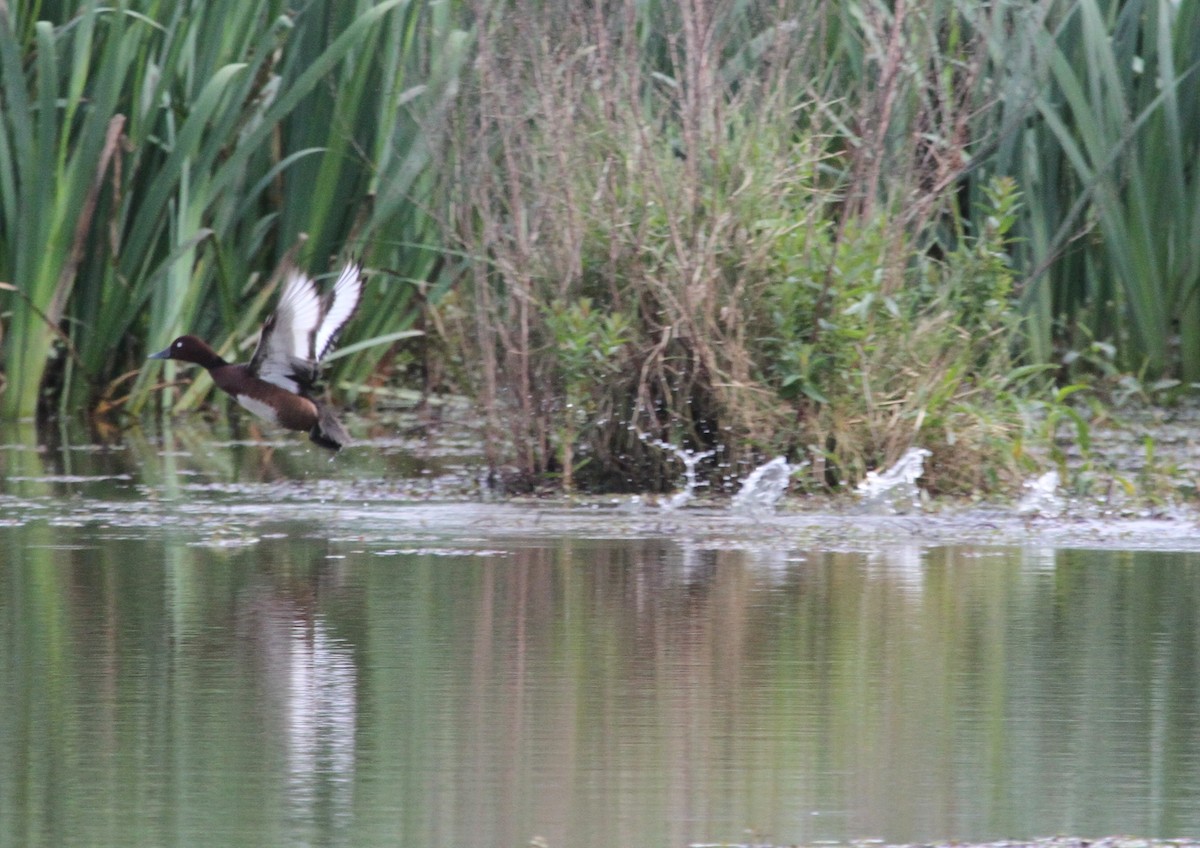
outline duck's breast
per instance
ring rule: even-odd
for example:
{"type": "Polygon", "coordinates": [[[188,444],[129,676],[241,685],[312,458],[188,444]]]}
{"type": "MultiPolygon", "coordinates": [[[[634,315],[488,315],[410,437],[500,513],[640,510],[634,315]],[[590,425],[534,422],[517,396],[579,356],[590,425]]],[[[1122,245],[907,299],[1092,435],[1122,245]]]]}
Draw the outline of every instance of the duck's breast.
{"type": "Polygon", "coordinates": [[[316,424],[318,416],[315,404],[307,398],[292,394],[267,384],[268,389],[260,392],[235,394],[238,404],[260,418],[274,425],[291,430],[308,431],[316,424]]]}

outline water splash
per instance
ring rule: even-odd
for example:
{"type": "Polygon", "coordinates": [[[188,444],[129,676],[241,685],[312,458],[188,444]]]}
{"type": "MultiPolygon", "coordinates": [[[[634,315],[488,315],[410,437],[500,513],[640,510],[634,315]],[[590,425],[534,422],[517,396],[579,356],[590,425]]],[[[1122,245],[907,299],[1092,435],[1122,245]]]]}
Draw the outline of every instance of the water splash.
{"type": "Polygon", "coordinates": [[[682,508],[694,499],[696,488],[702,484],[697,481],[697,467],[700,462],[716,453],[714,449],[698,452],[687,449],[653,437],[635,428],[631,428],[641,441],[672,454],[684,464],[685,485],[683,489],[668,498],[660,501],[659,506],[663,511],[673,511],[682,508]]]}
{"type": "Polygon", "coordinates": [[[684,463],[685,488],[660,503],[660,508],[666,511],[676,510],[681,508],[694,499],[695,490],[699,484],[697,480],[697,467],[699,462],[715,454],[715,450],[696,452],[660,443],[660,447],[664,446],[670,448],[677,458],[684,463]]]}
{"type": "Polygon", "coordinates": [[[1061,514],[1064,508],[1064,502],[1057,492],[1060,482],[1060,478],[1057,470],[1051,470],[1034,479],[1024,483],[1024,488],[1028,490],[1017,505],[1017,512],[1022,515],[1031,516],[1057,516],[1061,514]]]}
{"type": "Polygon", "coordinates": [[[787,489],[792,472],[802,466],[790,465],[782,455],[756,468],[749,476],[733,499],[732,508],[737,512],[772,511],[787,489]]]}
{"type": "Polygon", "coordinates": [[[869,472],[857,488],[862,504],[868,508],[896,513],[920,508],[921,492],[915,482],[924,473],[924,460],[931,455],[931,451],[918,447],[910,447],[895,464],[882,473],[869,472]]]}

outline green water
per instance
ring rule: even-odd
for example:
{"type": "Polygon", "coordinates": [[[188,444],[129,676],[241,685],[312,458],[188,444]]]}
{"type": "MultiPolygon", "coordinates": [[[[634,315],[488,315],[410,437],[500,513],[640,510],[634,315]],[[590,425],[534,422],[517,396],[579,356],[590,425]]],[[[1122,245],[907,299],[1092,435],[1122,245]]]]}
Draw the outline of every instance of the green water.
{"type": "Polygon", "coordinates": [[[53,448],[17,438],[0,449],[0,846],[525,846],[538,837],[554,848],[835,840],[982,840],[1059,834],[1179,837],[1200,833],[1200,554],[1167,550],[1058,548],[1024,539],[982,543],[973,524],[956,544],[949,524],[926,542],[923,518],[891,523],[823,516],[734,517],[719,505],[664,516],[602,505],[483,504],[463,498],[472,470],[402,443],[331,463],[299,444],[53,448]],[[836,543],[822,533],[842,521],[836,543]]]}

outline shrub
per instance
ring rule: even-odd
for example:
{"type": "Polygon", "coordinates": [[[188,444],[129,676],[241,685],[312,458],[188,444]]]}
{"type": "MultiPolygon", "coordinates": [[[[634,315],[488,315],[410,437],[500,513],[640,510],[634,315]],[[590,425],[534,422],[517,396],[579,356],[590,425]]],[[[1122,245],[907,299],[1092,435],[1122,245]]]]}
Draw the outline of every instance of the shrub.
{"type": "MultiPolygon", "coordinates": [[[[918,440],[945,448],[931,466],[946,489],[1010,479],[1002,436],[1017,416],[994,407],[1006,390],[1016,326],[1006,239],[1017,200],[1012,182],[995,181],[980,233],[956,209],[968,95],[923,100],[906,71],[913,57],[871,53],[885,86],[867,84],[844,100],[829,93],[839,85],[846,26],[825,7],[748,5],[735,10],[701,0],[681,0],[663,7],[678,18],[660,30],[627,5],[625,16],[576,15],[560,4],[525,4],[518,20],[480,3],[481,40],[476,76],[456,118],[457,238],[480,263],[473,280],[471,335],[455,341],[481,362],[476,390],[492,422],[492,444],[515,435],[514,465],[527,480],[561,471],[569,482],[608,487],[669,487],[679,471],[653,442],[659,439],[698,451],[717,448],[713,466],[737,472],[776,452],[815,459],[820,482],[850,482],[918,440]],[[580,349],[598,340],[598,314],[615,322],[622,342],[588,364],[580,349]],[[845,131],[850,124],[872,128],[848,146],[845,131]],[[574,469],[576,455],[598,460],[574,469]]],[[[943,65],[971,81],[980,68],[979,42],[962,37],[943,65]]],[[[912,30],[935,43],[939,23],[902,18],[875,21],[879,36],[912,30]]]]}

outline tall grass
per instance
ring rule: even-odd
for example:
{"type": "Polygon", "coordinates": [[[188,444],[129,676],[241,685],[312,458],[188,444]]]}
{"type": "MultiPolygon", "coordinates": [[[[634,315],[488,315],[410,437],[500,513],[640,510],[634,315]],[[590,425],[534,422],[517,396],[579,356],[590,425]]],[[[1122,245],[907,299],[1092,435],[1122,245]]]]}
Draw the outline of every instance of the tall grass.
{"type": "MultiPolygon", "coordinates": [[[[0,413],[11,418],[98,405],[139,411],[158,393],[162,371],[140,368],[142,356],[184,329],[207,336],[232,357],[250,343],[286,261],[321,274],[344,252],[362,254],[373,273],[366,306],[333,373],[349,392],[372,391],[396,364],[394,343],[423,327],[428,379],[474,395],[488,423],[488,458],[535,480],[558,474],[564,485],[669,485],[677,473],[655,439],[714,450],[714,482],[771,452],[810,460],[815,482],[849,482],[917,440],[943,448],[929,467],[949,486],[978,484],[978,468],[1010,480],[1020,427],[1015,389],[1083,343],[1111,344],[1122,367],[1194,381],[1200,374],[1200,131],[1200,10],[1171,0],[744,0],[626,0],[582,5],[558,0],[178,2],[72,2],[4,6],[0,17],[0,270],[5,384],[0,413]]],[[[210,388],[205,378],[163,395],[175,409],[196,405],[210,388]]]]}
{"type": "Polygon", "coordinates": [[[1200,306],[1195,293],[1200,280],[1200,183],[1195,166],[1200,153],[1200,12],[1195,4],[1156,0],[1078,0],[1013,10],[1006,26],[989,28],[996,64],[992,83],[1005,93],[986,121],[1001,137],[996,149],[981,165],[984,170],[1014,175],[1025,190],[1026,203],[1019,230],[1024,240],[1020,255],[1031,276],[1022,298],[1030,319],[1032,352],[1043,362],[1097,338],[1114,344],[1121,367],[1153,376],[1176,375],[1190,381],[1200,377],[1200,306]]]}
{"type": "MultiPolygon", "coordinates": [[[[637,463],[657,461],[632,434],[640,431],[706,445],[719,435],[703,431],[714,419],[704,391],[723,395],[722,409],[739,409],[742,417],[726,424],[752,439],[755,418],[776,418],[783,412],[767,393],[755,392],[744,345],[735,337],[745,329],[739,310],[758,299],[736,267],[750,234],[738,230],[746,218],[728,212],[728,197],[754,173],[742,196],[747,207],[772,183],[794,170],[787,147],[763,125],[760,113],[727,106],[720,57],[738,55],[726,29],[736,20],[704,3],[620,5],[610,14],[583,14],[562,4],[521,3],[515,9],[479,1],[475,6],[481,32],[476,83],[459,113],[460,229],[464,251],[488,263],[475,266],[471,313],[474,323],[461,337],[482,364],[476,388],[492,421],[494,439],[514,437],[518,467],[533,477],[556,469],[573,478],[573,433],[589,433],[584,455],[603,474],[645,478],[637,463]],[[587,300],[634,331],[625,345],[600,340],[628,335],[563,308],[587,300]],[[586,399],[579,390],[580,369],[565,352],[581,348],[598,351],[586,399]],[[720,33],[721,44],[705,47],[699,42],[720,33]]],[[[774,25],[776,44],[761,31],[779,74],[792,74],[788,51],[796,43],[787,21],[774,25]]],[[[753,73],[745,75],[741,102],[769,93],[753,73]]]]}
{"type": "MultiPolygon", "coordinates": [[[[587,15],[557,3],[518,2],[515,27],[507,6],[476,3],[481,36],[476,87],[465,100],[458,130],[462,249],[481,259],[473,278],[470,325],[459,339],[482,364],[476,386],[499,439],[515,436],[515,463],[529,477],[559,472],[568,484],[580,475],[603,485],[669,485],[675,473],[647,435],[720,453],[716,462],[733,471],[766,453],[782,451],[830,469],[831,479],[850,480],[900,452],[929,428],[965,430],[945,410],[979,390],[963,369],[984,361],[962,337],[981,303],[1009,297],[993,288],[992,271],[967,257],[1006,250],[1002,237],[966,231],[954,189],[967,168],[971,121],[983,100],[984,39],[950,4],[788,2],[729,5],[701,0],[646,5],[630,2],[587,15]],[[910,361],[887,348],[921,332],[910,361]],[[593,351],[586,391],[574,350],[593,351]],[[924,258],[935,247],[947,263],[924,258]],[[881,383],[864,386],[869,367],[881,383]],[[867,408],[850,394],[866,393],[867,408]]],[[[983,336],[1004,355],[988,359],[983,377],[1003,379],[1013,321],[992,321],[983,336]]]]}
{"type": "Polygon", "coordinates": [[[769,451],[810,458],[821,479],[850,481],[920,439],[960,458],[936,471],[953,488],[989,462],[996,482],[1014,477],[1003,446],[1021,439],[1014,391],[1080,338],[1114,338],[1128,368],[1192,370],[1197,274],[1196,133],[1196,6],[1159,0],[1000,0],[716,3],[709,0],[613,4],[586,12],[555,2],[486,3],[473,4],[482,35],[477,73],[460,117],[458,234],[464,251],[477,257],[461,344],[481,363],[475,384],[499,444],[515,434],[514,461],[530,477],[559,472],[570,483],[584,465],[605,485],[671,479],[672,471],[642,435],[720,451],[718,462],[731,469],[769,451]],[[597,352],[585,392],[574,350],[597,352]],[[621,344],[595,319],[597,313],[619,319],[621,344]]]}
{"type": "MultiPolygon", "coordinates": [[[[428,204],[430,125],[424,119],[451,90],[470,37],[454,27],[453,3],[430,6],[408,0],[249,4],[231,0],[107,4],[88,2],[39,6],[53,21],[24,18],[39,5],[19,4],[0,16],[0,60],[4,61],[0,124],[0,280],[10,281],[4,347],[6,384],[0,408],[5,417],[30,417],[52,400],[64,412],[97,403],[140,409],[157,387],[158,370],[138,370],[145,353],[185,330],[206,336],[228,355],[251,337],[272,292],[266,281],[285,258],[323,274],[342,250],[360,255],[374,271],[365,315],[345,341],[381,340],[339,363],[338,377],[359,382],[416,317],[415,284],[428,276],[437,252],[428,204]]],[[[180,401],[194,404],[208,388],[203,378],[180,401]]]]}
{"type": "Polygon", "coordinates": [[[4,277],[15,282],[4,346],[6,383],[0,407],[6,417],[32,417],[37,409],[42,376],[74,286],[100,188],[108,173],[125,120],[116,111],[123,91],[129,86],[133,63],[144,28],[123,15],[102,15],[93,3],[66,32],[57,33],[48,21],[30,25],[0,13],[0,89],[3,95],[4,132],[0,133],[0,207],[5,237],[0,259],[6,267],[4,277]],[[15,35],[22,30],[31,36],[33,49],[28,74],[22,60],[27,54],[15,35]],[[96,30],[105,29],[105,38],[97,39],[96,30]]]}

